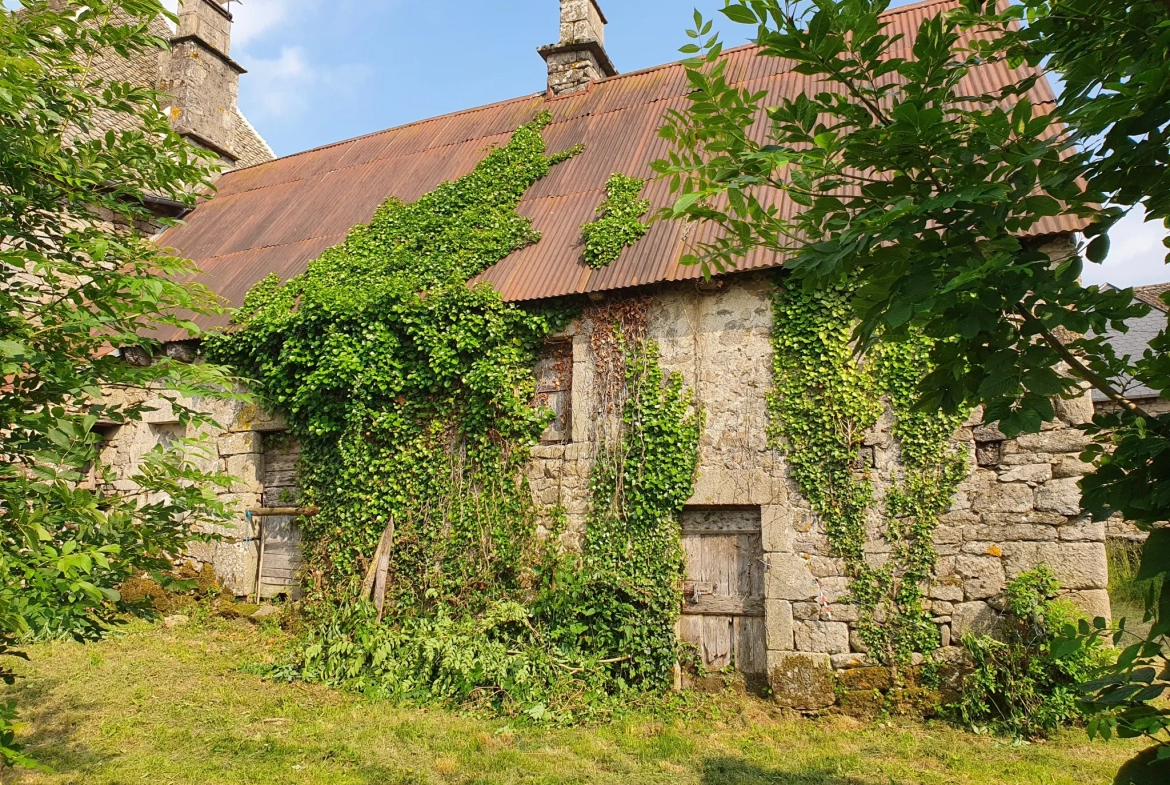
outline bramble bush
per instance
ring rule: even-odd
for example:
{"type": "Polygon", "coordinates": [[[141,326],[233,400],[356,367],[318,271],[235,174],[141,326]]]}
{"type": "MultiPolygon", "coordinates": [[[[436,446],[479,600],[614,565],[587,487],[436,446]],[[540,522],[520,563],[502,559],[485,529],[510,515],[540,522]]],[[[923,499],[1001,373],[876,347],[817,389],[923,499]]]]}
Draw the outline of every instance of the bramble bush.
{"type": "Polygon", "coordinates": [[[1053,570],[1044,564],[1010,581],[1005,592],[1001,628],[996,636],[967,634],[962,642],[973,663],[973,671],[964,677],[959,699],[947,709],[958,720],[969,727],[986,727],[998,734],[1027,739],[1045,737],[1064,726],[1085,720],[1087,714],[1081,700],[1080,686],[1112,659],[1108,650],[1101,644],[1070,650],[1060,644],[1065,630],[1083,619],[1083,615],[1070,601],[1059,599],[1060,585],[1053,570]]]}

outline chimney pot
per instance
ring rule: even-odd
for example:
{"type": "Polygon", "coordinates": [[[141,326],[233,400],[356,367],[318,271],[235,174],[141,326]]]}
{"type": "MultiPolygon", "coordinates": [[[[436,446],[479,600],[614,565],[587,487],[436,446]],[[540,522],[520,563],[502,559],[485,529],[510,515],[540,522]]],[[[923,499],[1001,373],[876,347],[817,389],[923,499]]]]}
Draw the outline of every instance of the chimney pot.
{"type": "Polygon", "coordinates": [[[560,41],[556,44],[537,49],[548,65],[548,88],[550,95],[557,96],[587,91],[592,83],[618,73],[605,49],[605,28],[607,20],[597,0],[560,0],[560,41]]]}

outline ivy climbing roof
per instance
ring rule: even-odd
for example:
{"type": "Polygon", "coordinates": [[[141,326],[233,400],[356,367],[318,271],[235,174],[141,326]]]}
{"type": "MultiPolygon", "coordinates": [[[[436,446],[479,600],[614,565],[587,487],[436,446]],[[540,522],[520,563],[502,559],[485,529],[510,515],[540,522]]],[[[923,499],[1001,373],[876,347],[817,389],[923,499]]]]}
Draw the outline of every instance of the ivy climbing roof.
{"type": "MultiPolygon", "coordinates": [[[[553,117],[544,134],[551,153],[583,142],[584,153],[561,165],[527,191],[518,212],[530,218],[544,239],[497,264],[478,278],[494,285],[508,301],[521,301],[598,292],[701,277],[700,269],[677,264],[687,245],[702,236],[686,237],[687,227],[677,222],[655,222],[646,236],[607,268],[593,269],[584,262],[581,229],[606,197],[606,182],[613,173],[652,178],[649,162],[665,154],[667,143],[656,134],[668,109],[684,109],[689,88],[683,67],[677,63],[604,79],[585,93],[550,99],[541,93],[427,120],[322,147],[224,175],[214,199],[201,203],[182,226],[169,230],[160,241],[195,261],[204,272],[203,281],[235,307],[253,285],[273,271],[284,279],[300,273],[326,248],[341,243],[352,226],[370,221],[377,206],[391,195],[410,202],[433,190],[439,183],[470,173],[489,147],[506,143],[515,129],[546,109],[553,117]]],[[[729,77],[741,85],[790,98],[813,88],[809,77],[792,72],[790,62],[757,55],[757,48],[749,45],[726,51],[729,77]]],[[[930,0],[886,12],[893,32],[906,35],[894,55],[909,57],[915,31],[924,19],[959,4],[954,0],[930,0]]],[[[994,91],[1033,72],[996,63],[972,71],[967,89],[975,94],[994,91]]],[[[1078,231],[1084,225],[1071,215],[1045,219],[1032,230],[1036,236],[1078,231]]],[[[1030,97],[1042,112],[1052,108],[1056,99],[1046,79],[1039,79],[1030,97]]],[[[644,194],[655,208],[671,203],[666,182],[651,181],[644,194]]],[[[780,258],[762,252],[747,257],[741,271],[779,266],[780,258]]]]}

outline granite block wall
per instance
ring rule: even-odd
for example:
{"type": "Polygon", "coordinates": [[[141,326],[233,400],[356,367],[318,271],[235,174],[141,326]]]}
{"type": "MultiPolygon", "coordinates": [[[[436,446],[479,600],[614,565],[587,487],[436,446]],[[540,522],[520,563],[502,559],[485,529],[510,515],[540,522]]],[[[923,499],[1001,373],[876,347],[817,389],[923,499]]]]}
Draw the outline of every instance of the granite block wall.
{"type": "MultiPolygon", "coordinates": [[[[768,278],[741,274],[714,290],[702,291],[691,282],[656,289],[648,315],[647,336],[659,342],[664,369],[681,372],[708,415],[693,506],[759,506],[766,563],[766,627],[769,670],[805,683],[810,678],[791,674],[810,665],[835,672],[871,665],[856,630],[857,609],[850,605],[843,561],[833,555],[824,527],[788,473],[783,454],[768,447],[766,395],[771,387],[771,314],[768,278]]],[[[1092,402],[1088,397],[1058,403],[1059,419],[1040,433],[1009,439],[975,413],[954,436],[956,449],[966,453],[971,470],[937,532],[938,567],[928,593],[944,657],[964,634],[990,631],[995,625],[1007,581],[1043,562],[1055,569],[1070,598],[1091,615],[1110,616],[1104,525],[1081,517],[1077,482],[1087,468],[1077,457],[1088,442],[1076,426],[1092,418],[1092,402]]],[[[573,341],[573,430],[571,442],[544,445],[535,450],[530,475],[534,498],[542,507],[562,507],[569,520],[568,545],[575,547],[584,532],[590,468],[595,450],[598,397],[590,337],[593,327],[589,311],[566,335],[573,341]]],[[[865,456],[871,463],[880,511],[882,495],[898,473],[898,449],[888,414],[867,434],[865,456]]],[[[807,690],[785,700],[792,708],[816,709],[819,702],[836,700],[828,691],[807,690]]],[[[890,547],[879,538],[880,513],[876,514],[868,557],[879,562],[890,547]]]]}

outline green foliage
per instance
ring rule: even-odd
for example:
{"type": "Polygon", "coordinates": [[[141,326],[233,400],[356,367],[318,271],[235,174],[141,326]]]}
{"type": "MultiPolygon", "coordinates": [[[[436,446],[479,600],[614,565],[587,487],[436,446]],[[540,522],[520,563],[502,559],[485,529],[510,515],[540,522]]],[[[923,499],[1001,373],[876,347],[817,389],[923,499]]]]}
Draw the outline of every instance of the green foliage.
{"type": "Polygon", "coordinates": [[[514,209],[525,191],[551,167],[540,132],[548,116],[518,130],[508,144],[489,153],[473,172],[407,205],[393,198],[379,208],[370,225],[353,228],[344,244],[326,251],[305,273],[280,286],[265,280],[252,291],[235,329],[209,341],[208,353],[241,370],[271,406],[286,413],[303,450],[302,481],[306,502],[322,509],[304,528],[318,592],[337,597],[348,594],[349,582],[362,576],[390,519],[396,529],[388,603],[418,613],[445,605],[475,613],[521,589],[526,548],[536,529],[527,486],[515,479],[547,422],[547,413],[532,408],[536,351],[555,324],[552,316],[506,304],[489,286],[467,287],[467,280],[540,237],[514,209]]]}
{"type": "Polygon", "coordinates": [[[1114,604],[1122,603],[1127,606],[1134,605],[1143,608],[1151,587],[1145,583],[1137,580],[1140,567],[1143,544],[1140,542],[1112,538],[1106,543],[1109,578],[1109,594],[1114,604]]]}
{"type": "Polygon", "coordinates": [[[598,210],[598,220],[585,224],[582,229],[582,237],[585,243],[585,261],[591,268],[598,269],[606,267],[618,259],[625,247],[633,245],[648,232],[648,227],[640,220],[649,210],[650,202],[639,197],[647,181],[616,173],[611,176],[606,185],[607,197],[598,210]]]}
{"type": "Polygon", "coordinates": [[[1110,630],[1098,619],[1092,627],[1085,623],[1064,629],[1062,647],[1073,652],[1096,646],[1109,638],[1115,647],[1127,643],[1112,666],[1102,668],[1081,686],[1085,703],[1094,712],[1089,727],[1090,736],[1131,738],[1148,737],[1159,744],[1153,754],[1139,759],[1123,770],[1124,776],[1138,782],[1145,781],[1138,774],[1148,764],[1155,768],[1170,760],[1170,746],[1162,740],[1170,730],[1170,711],[1162,700],[1170,689],[1170,654],[1166,645],[1170,615],[1170,608],[1166,604],[1166,566],[1170,561],[1170,529],[1158,528],[1151,532],[1142,553],[1140,566],[1132,582],[1146,591],[1147,621],[1154,623],[1148,634],[1132,634],[1129,620],[1123,619],[1116,630],[1110,630]]]}
{"type": "MultiPolygon", "coordinates": [[[[225,477],[200,471],[193,461],[199,445],[149,453],[133,482],[133,491],[115,490],[113,470],[103,462],[98,425],[138,423],[148,411],[147,389],[171,397],[232,395],[230,377],[217,365],[185,365],[160,355],[149,366],[127,362],[124,353],[150,358],[160,346],[148,336],[158,329],[194,328],[189,315],[216,311],[210,291],[187,283],[193,271],[189,262],[166,256],[135,231],[116,231],[114,225],[134,226],[155,220],[143,201],[148,194],[191,204],[211,180],[207,159],[174,133],[159,108],[159,94],[150,88],[108,80],[92,67],[95,57],[129,57],[166,46],[149,33],[149,22],[164,12],[158,0],[24,1],[22,12],[0,11],[0,290],[0,428],[5,446],[0,459],[0,656],[11,655],[11,643],[29,637],[97,638],[127,609],[115,588],[131,575],[171,569],[170,555],[184,551],[199,524],[220,522],[231,516],[215,493],[228,485],[225,477]]],[[[180,424],[194,431],[207,422],[176,402],[180,424]]],[[[3,713],[0,746],[12,751],[11,708],[3,713]]],[[[5,752],[1,764],[29,764],[14,752],[5,752]]]]}
{"type": "Polygon", "coordinates": [[[872,368],[854,361],[851,345],[851,314],[846,286],[807,293],[789,290],[781,284],[774,290],[773,303],[774,390],[770,398],[770,435],[773,443],[786,449],[787,461],[814,510],[823,516],[835,552],[853,564],[862,563],[866,538],[866,517],[873,500],[873,487],[867,475],[856,471],[866,430],[876,423],[881,413],[881,402],[875,393],[872,368]]]}
{"type": "MultiPolygon", "coordinates": [[[[1087,383],[1116,404],[1117,414],[1099,414],[1089,431],[1097,441],[1085,455],[1097,468],[1082,480],[1083,507],[1101,521],[1116,512],[1147,528],[1170,517],[1170,415],[1154,416],[1125,395],[1132,382],[1170,396],[1170,338],[1161,333],[1142,358],[1121,357],[1106,343],[1106,333],[1150,312],[1128,292],[1081,285],[1082,255],[1078,248],[1050,257],[1036,242],[1023,240],[1044,218],[1063,214],[1087,220],[1085,258],[1100,263],[1109,252],[1108,232],[1127,207],[1142,204],[1154,220],[1168,218],[1170,4],[1162,0],[1028,0],[1012,5],[973,0],[922,21],[910,46],[883,15],[889,0],[728,0],[721,12],[731,21],[750,25],[763,56],[781,58],[798,73],[822,85],[820,92],[776,99],[731,83],[720,38],[700,15],[686,51],[690,106],[670,114],[661,133],[673,147],[653,168],[670,181],[677,200],[664,216],[715,225],[688,261],[703,264],[706,273],[735,266],[748,252],[762,249],[786,256],[786,264],[806,290],[856,279],[857,348],[918,332],[931,339],[931,365],[917,390],[924,410],[959,412],[979,404],[1007,436],[1036,431],[1055,418],[1054,396],[1078,397],[1087,383]],[[1052,67],[1066,82],[1054,113],[1032,103],[1033,76],[982,94],[972,72],[1027,63],[1052,67]],[[794,214],[774,207],[782,197],[798,207],[794,214]]],[[[1128,703],[1130,714],[1113,718],[1149,732],[1170,754],[1169,725],[1150,721],[1150,706],[1128,703]]],[[[1170,580],[1149,605],[1157,617],[1148,651],[1159,653],[1170,629],[1170,580]]],[[[1170,572],[1170,553],[1164,553],[1157,575],[1170,572]]],[[[1111,689],[1130,686],[1123,668],[1111,689]]]]}
{"type": "Polygon", "coordinates": [[[1109,661],[1109,653],[1099,642],[1071,649],[1063,645],[1060,637],[1065,628],[1081,619],[1079,611],[1069,601],[1057,599],[1061,588],[1053,570],[1044,564],[1010,582],[1005,593],[1005,611],[1000,638],[970,635],[964,637],[963,644],[974,663],[974,670],[965,676],[958,701],[948,708],[953,715],[967,725],[987,727],[997,734],[1022,738],[1044,737],[1086,716],[1080,701],[1078,686],[1109,661]]]}
{"type": "Polygon", "coordinates": [[[773,296],[775,388],[769,399],[771,441],[785,450],[792,473],[815,512],[823,518],[834,553],[844,558],[849,572],[852,598],[861,611],[859,630],[873,655],[891,664],[908,664],[913,653],[930,651],[938,646],[938,632],[923,604],[922,588],[931,579],[935,562],[933,532],[967,471],[966,462],[954,449],[950,439],[964,417],[916,409],[916,384],[930,369],[930,340],[916,334],[900,341],[884,341],[873,348],[867,361],[856,360],[852,347],[851,286],[837,286],[807,292],[778,285],[773,296]],[[868,468],[861,463],[865,431],[877,423],[886,396],[896,416],[894,434],[901,446],[903,477],[885,492],[885,539],[894,547],[890,557],[880,568],[866,562],[867,524],[875,492],[868,468]]]}
{"type": "Polygon", "coordinates": [[[302,676],[417,702],[457,703],[562,722],[596,708],[608,694],[665,687],[673,664],[673,622],[677,614],[678,512],[692,485],[698,444],[677,379],[664,386],[651,349],[631,347],[630,399],[625,411],[621,492],[607,503],[611,536],[619,524],[631,527],[620,541],[588,542],[580,564],[557,552],[556,542],[538,537],[536,512],[522,471],[551,414],[532,407],[537,349],[570,312],[526,309],[507,303],[487,284],[469,288],[468,280],[540,237],[514,209],[530,186],[579,148],[548,157],[541,131],[550,122],[547,113],[517,130],[508,144],[490,152],[474,171],[407,205],[394,199],[291,282],[263,281],[251,292],[233,330],[208,341],[209,355],[239,368],[271,406],[285,412],[302,447],[301,480],[305,503],[321,508],[303,527],[313,583],[309,633],[292,671],[302,676]],[[386,619],[355,593],[389,522],[394,531],[385,599],[386,619]],[[689,472],[679,451],[691,450],[689,472]],[[626,548],[616,560],[607,548],[626,548]]]}
{"type": "MultiPolygon", "coordinates": [[[[1002,8],[997,16],[987,3],[976,0],[967,4],[976,13],[968,20],[999,34],[981,42],[980,49],[994,53],[1002,51],[1033,64],[1043,63],[1048,71],[1060,74],[1064,84],[1058,98],[1058,115],[1067,123],[1077,144],[1092,153],[1086,173],[1097,190],[1111,195],[1112,219],[1120,218],[1124,207],[1143,204],[1151,221],[1170,218],[1170,73],[1170,6],[1160,0],[1028,0],[1002,8]],[[1014,19],[1027,20],[1025,25],[1004,25],[1014,19]]],[[[1108,251],[1108,234],[1093,234],[1096,249],[1090,250],[1090,258],[1108,251]]]]}
{"type": "Polygon", "coordinates": [[[699,456],[698,449],[704,418],[677,372],[664,380],[657,347],[651,340],[632,346],[619,338],[625,353],[627,400],[622,413],[623,427],[618,445],[603,445],[591,477],[591,504],[579,577],[544,602],[561,645],[584,655],[595,651],[614,661],[609,670],[620,685],[644,685],[653,689],[668,689],[679,654],[675,629],[681,609],[681,587],[684,571],[679,520],[684,503],[692,496],[699,456]]]}
{"type": "MultiPolygon", "coordinates": [[[[305,638],[302,663],[287,675],[343,686],[375,696],[423,704],[439,702],[486,708],[514,716],[543,704],[567,700],[577,670],[558,658],[532,622],[531,611],[515,601],[499,601],[477,615],[453,616],[447,607],[425,617],[405,617],[391,624],[378,624],[376,611],[370,603],[347,604],[316,619],[305,638]]],[[[563,719],[573,719],[566,708],[558,706],[563,719]]]]}

